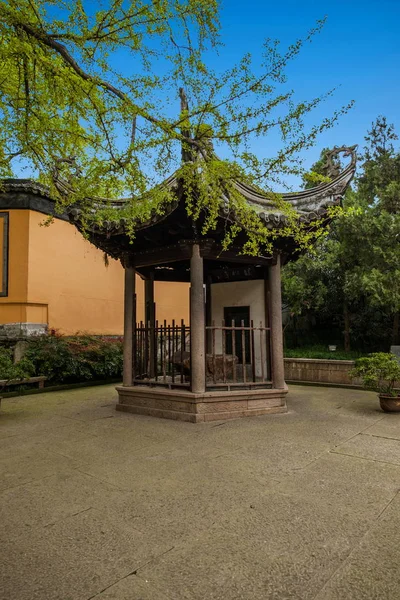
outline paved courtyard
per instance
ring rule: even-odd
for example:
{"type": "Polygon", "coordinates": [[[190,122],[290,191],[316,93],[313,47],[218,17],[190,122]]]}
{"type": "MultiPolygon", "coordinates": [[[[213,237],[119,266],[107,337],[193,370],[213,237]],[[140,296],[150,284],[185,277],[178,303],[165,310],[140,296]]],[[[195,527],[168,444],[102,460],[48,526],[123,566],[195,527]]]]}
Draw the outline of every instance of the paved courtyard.
{"type": "Polygon", "coordinates": [[[112,385],[3,400],[0,416],[0,596],[2,600],[222,600],[311,599],[320,600],[399,599],[400,591],[400,416],[381,413],[374,393],[328,388],[290,386],[289,414],[197,425],[118,413],[114,409],[116,396],[112,385]]]}

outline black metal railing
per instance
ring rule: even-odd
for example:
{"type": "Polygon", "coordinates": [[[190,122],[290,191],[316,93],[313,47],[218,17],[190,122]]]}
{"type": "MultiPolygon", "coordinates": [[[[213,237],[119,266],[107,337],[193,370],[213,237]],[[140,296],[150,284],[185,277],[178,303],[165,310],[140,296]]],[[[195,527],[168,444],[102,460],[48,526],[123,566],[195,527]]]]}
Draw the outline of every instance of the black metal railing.
{"type": "Polygon", "coordinates": [[[144,384],[184,386],[188,387],[190,383],[190,328],[182,320],[179,325],[173,320],[171,324],[155,322],[155,326],[141,322],[136,325],[134,340],[134,354],[135,358],[134,371],[134,382],[144,384]]]}
{"type": "MultiPolygon", "coordinates": [[[[207,346],[205,359],[206,385],[207,389],[245,387],[270,387],[271,379],[270,328],[263,326],[262,322],[256,327],[252,320],[248,327],[243,320],[238,324],[232,321],[230,325],[222,321],[221,325],[216,325],[213,320],[212,325],[206,327],[207,346]]],[[[190,343],[190,327],[182,320],[179,324],[174,321],[170,324],[155,322],[154,326],[141,322],[136,325],[134,336],[134,383],[142,385],[154,385],[170,387],[189,387],[191,366],[190,343]]]]}
{"type": "Polygon", "coordinates": [[[206,327],[209,348],[206,357],[206,367],[207,387],[253,386],[271,384],[270,333],[270,328],[264,326],[261,321],[257,327],[252,320],[247,327],[242,319],[239,325],[233,321],[228,324],[223,320],[221,325],[217,325],[213,321],[211,326],[206,327]]]}

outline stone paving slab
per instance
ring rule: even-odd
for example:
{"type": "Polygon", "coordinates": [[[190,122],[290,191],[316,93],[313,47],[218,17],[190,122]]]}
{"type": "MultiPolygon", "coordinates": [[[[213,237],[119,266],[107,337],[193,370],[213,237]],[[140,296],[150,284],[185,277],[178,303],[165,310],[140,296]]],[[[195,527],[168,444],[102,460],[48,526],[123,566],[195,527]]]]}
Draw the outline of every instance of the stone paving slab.
{"type": "Polygon", "coordinates": [[[400,440],[377,436],[368,435],[367,433],[361,433],[334,449],[336,453],[370,460],[379,461],[385,463],[400,465],[400,440]]]}
{"type": "Polygon", "coordinates": [[[148,580],[150,584],[162,581],[168,594],[180,600],[232,598],[251,598],[255,600],[266,598],[313,598],[325,582],[342,563],[359,537],[357,523],[337,512],[333,516],[331,509],[308,500],[274,493],[270,493],[259,499],[252,505],[243,506],[229,512],[211,527],[139,570],[138,574],[148,580]]]}
{"type": "Polygon", "coordinates": [[[238,507],[243,506],[249,507],[258,503],[268,490],[273,489],[274,481],[267,486],[262,486],[254,482],[251,486],[243,480],[236,479],[230,482],[217,476],[209,476],[205,479],[188,479],[185,484],[177,480],[169,480],[165,485],[159,484],[141,488],[121,498],[117,498],[114,504],[106,509],[110,516],[116,516],[124,522],[133,524],[135,528],[147,534],[150,539],[163,539],[175,546],[213,527],[219,523],[225,523],[227,515],[231,515],[238,507]]]}
{"type": "Polygon", "coordinates": [[[399,600],[400,463],[400,419],[380,412],[375,394],[357,390],[290,386],[287,414],[197,425],[115,412],[116,393],[112,385],[3,400],[0,421],[0,600],[283,600],[399,600]]]}
{"type": "Polygon", "coordinates": [[[94,507],[103,507],[107,503],[113,504],[117,495],[114,487],[72,469],[69,473],[59,473],[22,485],[7,489],[0,496],[0,535],[12,535],[19,531],[50,526],[60,520],[94,507]]]}
{"type": "Polygon", "coordinates": [[[400,429],[398,421],[396,414],[387,414],[375,424],[374,424],[364,432],[370,435],[376,435],[380,437],[385,437],[389,438],[400,439],[400,429]]]}
{"type": "Polygon", "coordinates": [[[398,466],[369,460],[364,460],[345,455],[333,453],[327,453],[311,463],[304,469],[300,469],[288,476],[283,474],[275,485],[275,489],[281,493],[310,498],[324,506],[331,507],[332,511],[338,509],[343,510],[345,516],[350,515],[358,519],[360,528],[367,527],[372,519],[376,519],[380,515],[383,506],[387,505],[400,489],[400,474],[398,466]]]}
{"type": "Polygon", "coordinates": [[[393,600],[400,597],[400,495],[398,494],[391,504],[383,512],[381,516],[375,523],[370,530],[355,547],[344,563],[327,583],[318,595],[315,600],[341,600],[346,597],[355,600],[393,600]]]}
{"type": "Polygon", "coordinates": [[[149,582],[136,575],[130,575],[92,598],[95,600],[173,600],[175,597],[167,597],[160,589],[149,584],[149,582]]]}
{"type": "Polygon", "coordinates": [[[20,453],[17,448],[14,456],[13,451],[7,451],[0,456],[0,491],[7,490],[11,488],[49,477],[58,473],[63,474],[71,473],[75,466],[71,460],[57,453],[51,453],[41,450],[20,453]]]}
{"type": "Polygon", "coordinates": [[[103,589],[132,573],[142,564],[169,549],[163,541],[149,543],[145,534],[119,524],[94,509],[88,509],[44,527],[31,530],[24,533],[17,531],[6,539],[1,539],[3,576],[0,580],[1,595],[9,600],[56,600],[68,600],[78,598],[90,598],[103,589]]]}
{"type": "MultiPolygon", "coordinates": [[[[23,456],[29,453],[34,454],[41,451],[52,453],[56,452],[63,455],[63,443],[67,441],[71,444],[75,444],[77,447],[89,438],[93,437],[87,425],[70,419],[67,419],[63,425],[58,427],[54,427],[40,431],[36,430],[31,430],[17,436],[4,437],[0,438],[0,457],[5,457],[11,452],[14,458],[18,455],[23,456]]],[[[0,420],[0,433],[2,424],[0,420]]]]}

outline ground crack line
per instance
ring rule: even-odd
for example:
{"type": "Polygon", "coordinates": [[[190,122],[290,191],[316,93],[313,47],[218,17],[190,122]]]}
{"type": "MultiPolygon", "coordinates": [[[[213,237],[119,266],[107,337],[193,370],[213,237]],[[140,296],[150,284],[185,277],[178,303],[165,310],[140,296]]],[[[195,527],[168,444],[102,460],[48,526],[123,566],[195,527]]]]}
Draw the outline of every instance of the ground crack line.
{"type": "Polygon", "coordinates": [[[375,437],[381,439],[388,439],[400,442],[400,439],[394,437],[381,435],[365,433],[361,433],[360,435],[363,435],[371,437],[375,437]]]}
{"type": "Polygon", "coordinates": [[[383,416],[372,423],[367,426],[348,438],[333,446],[333,450],[329,449],[328,452],[334,452],[334,449],[339,447],[345,444],[353,439],[359,435],[363,435],[365,431],[379,422],[385,417],[383,416]]]}
{"type": "Polygon", "coordinates": [[[154,561],[163,556],[175,548],[173,545],[172,547],[165,551],[154,557],[142,565],[141,565],[132,571],[123,576],[110,584],[103,589],[86,599],[87,600],[93,600],[112,587],[125,579],[133,575],[137,575],[138,570],[144,567],[154,561]]]}
{"type": "Polygon", "coordinates": [[[55,473],[48,475],[35,479],[35,478],[21,483],[4,488],[0,491],[0,496],[4,494],[8,491],[20,487],[29,485],[33,483],[40,482],[46,479],[48,479],[55,476],[55,473]]]}
{"type": "Polygon", "coordinates": [[[371,462],[381,463],[384,464],[388,464],[396,467],[400,467],[400,464],[398,463],[391,462],[377,459],[368,458],[361,456],[354,455],[343,452],[339,452],[333,450],[329,452],[332,454],[336,454],[341,456],[345,456],[357,459],[364,460],[371,462]]]}
{"type": "MultiPolygon", "coordinates": [[[[307,463],[295,468],[296,471],[300,471],[306,469],[311,465],[325,456],[333,453],[343,455],[350,456],[354,455],[347,455],[343,453],[334,451],[335,449],[350,441],[359,435],[371,435],[369,434],[364,434],[364,431],[371,427],[382,420],[384,416],[373,422],[373,424],[368,425],[366,428],[359,431],[348,438],[333,446],[333,447],[329,446],[326,450],[324,450],[307,463]]],[[[387,464],[393,464],[392,462],[387,464]]]]}
{"type": "Polygon", "coordinates": [[[92,600],[100,595],[121,581],[122,581],[132,575],[136,574],[136,571],[134,570],[125,575],[117,580],[116,580],[106,587],[88,598],[86,599],[88,600],[92,600]]]}
{"type": "Polygon", "coordinates": [[[101,483],[109,486],[115,490],[123,492],[131,492],[131,490],[127,488],[122,488],[117,486],[106,479],[103,479],[97,476],[92,474],[85,471],[80,467],[82,466],[79,466],[72,469],[77,472],[92,478],[101,483]]]}
{"type": "Polygon", "coordinates": [[[153,557],[145,563],[139,566],[139,567],[132,573],[136,575],[138,571],[148,565],[157,560],[171,551],[176,547],[174,546],[172,546],[172,547],[161,553],[153,557]]]}
{"type": "Polygon", "coordinates": [[[91,506],[90,507],[80,510],[74,513],[60,518],[55,521],[43,525],[43,529],[44,528],[52,527],[61,521],[64,521],[68,519],[76,516],[94,509],[91,506]]]}

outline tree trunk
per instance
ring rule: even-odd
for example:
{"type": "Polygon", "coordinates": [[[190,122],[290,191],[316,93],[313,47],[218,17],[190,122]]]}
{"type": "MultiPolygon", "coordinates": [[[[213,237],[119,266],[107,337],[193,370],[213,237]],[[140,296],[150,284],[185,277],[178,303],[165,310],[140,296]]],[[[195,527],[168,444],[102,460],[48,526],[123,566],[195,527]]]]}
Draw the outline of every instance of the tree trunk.
{"type": "Polygon", "coordinates": [[[399,312],[395,312],[393,320],[392,333],[392,345],[398,345],[399,343],[399,312]]]}
{"type": "Polygon", "coordinates": [[[297,322],[296,315],[293,315],[293,323],[292,321],[293,327],[293,344],[296,349],[298,346],[297,324],[297,322]]]}
{"type": "Polygon", "coordinates": [[[344,350],[349,352],[351,348],[350,343],[350,316],[347,303],[346,300],[343,305],[344,330],[344,350]]]}

